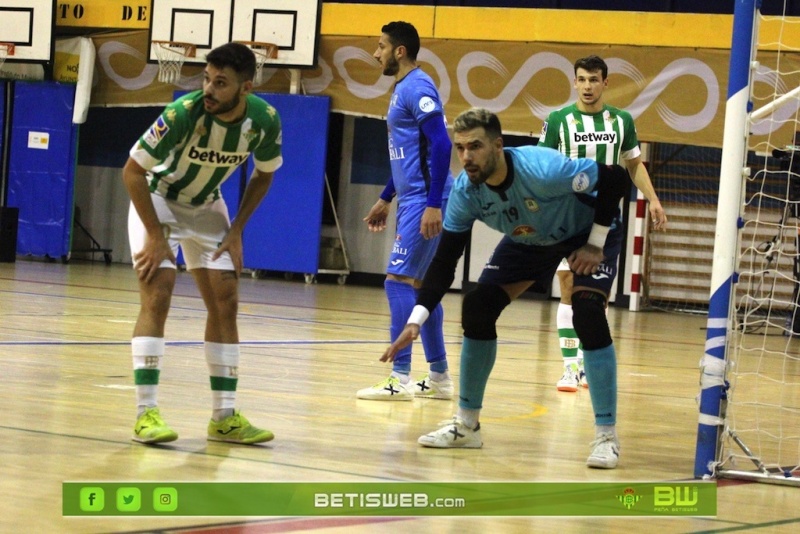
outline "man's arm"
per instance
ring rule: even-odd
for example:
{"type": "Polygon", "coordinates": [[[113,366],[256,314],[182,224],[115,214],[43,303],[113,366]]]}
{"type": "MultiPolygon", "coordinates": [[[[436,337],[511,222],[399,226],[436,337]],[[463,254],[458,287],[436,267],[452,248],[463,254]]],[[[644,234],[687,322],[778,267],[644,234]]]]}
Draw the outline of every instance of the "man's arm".
{"type": "Polygon", "coordinates": [[[388,216],[390,209],[390,205],[396,193],[393,179],[390,178],[381,194],[379,198],[369,211],[368,215],[363,218],[363,221],[367,223],[368,227],[371,232],[381,232],[386,229],[388,216]]]}
{"type": "Polygon", "coordinates": [[[176,259],[164,235],[161,223],[158,218],[152,200],[146,176],[147,171],[133,159],[129,157],[123,169],[122,178],[132,202],[133,206],[144,225],[146,233],[143,249],[134,255],[133,260],[136,271],[140,280],[148,282],[152,279],[163,260],[168,259],[175,264],[176,259]]]}
{"type": "Polygon", "coordinates": [[[443,219],[441,210],[443,193],[448,176],[452,144],[448,135],[443,117],[437,115],[423,122],[421,128],[429,146],[431,155],[431,181],[429,185],[426,208],[421,219],[420,232],[426,240],[438,235],[442,230],[443,219]]]}
{"type": "Polygon", "coordinates": [[[653,186],[648,172],[640,157],[624,161],[634,184],[643,194],[649,203],[649,208],[654,230],[661,230],[666,228],[667,218],[653,186]]]}
{"type": "Polygon", "coordinates": [[[597,194],[593,224],[587,243],[569,256],[568,261],[571,270],[577,274],[588,275],[594,273],[599,265],[603,260],[603,249],[608,233],[619,208],[619,203],[630,186],[630,179],[626,170],[618,165],[606,166],[598,163],[598,181],[595,187],[597,194]]]}
{"type": "Polygon", "coordinates": [[[267,194],[272,184],[274,173],[259,171],[257,168],[251,177],[242,197],[242,200],[236,215],[227,234],[213,256],[213,260],[219,258],[225,251],[229,252],[233,262],[235,271],[238,277],[243,267],[243,257],[242,236],[245,225],[267,194]]]}

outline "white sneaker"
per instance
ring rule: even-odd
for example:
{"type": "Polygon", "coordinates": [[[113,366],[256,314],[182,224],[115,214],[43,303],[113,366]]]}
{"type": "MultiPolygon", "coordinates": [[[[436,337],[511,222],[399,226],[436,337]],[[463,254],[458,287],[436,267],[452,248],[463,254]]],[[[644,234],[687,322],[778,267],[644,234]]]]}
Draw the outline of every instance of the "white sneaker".
{"type": "Polygon", "coordinates": [[[414,393],[416,397],[425,398],[448,400],[452,399],[454,392],[454,385],[452,379],[449,377],[439,381],[432,380],[429,374],[414,384],[414,393]]]}
{"type": "Polygon", "coordinates": [[[591,444],[592,451],[586,462],[588,467],[607,469],[613,469],[617,467],[620,451],[620,444],[612,432],[598,434],[596,438],[591,444]]]}
{"type": "Polygon", "coordinates": [[[450,420],[439,422],[440,428],[437,430],[422,436],[418,440],[419,444],[426,447],[439,448],[482,448],[482,441],[480,435],[480,423],[473,429],[469,428],[460,417],[455,416],[450,420]]]}
{"type": "Polygon", "coordinates": [[[381,382],[371,387],[362,389],[357,392],[357,398],[361,399],[370,400],[399,401],[408,401],[413,400],[415,384],[411,379],[406,384],[402,384],[398,378],[392,375],[381,382]]]}
{"type": "Polygon", "coordinates": [[[584,369],[583,360],[580,360],[578,364],[578,370],[579,384],[584,388],[589,388],[589,386],[584,369]]]}
{"type": "Polygon", "coordinates": [[[580,385],[580,379],[578,373],[578,365],[574,363],[564,366],[564,373],[557,383],[557,390],[567,392],[577,392],[580,385]]]}

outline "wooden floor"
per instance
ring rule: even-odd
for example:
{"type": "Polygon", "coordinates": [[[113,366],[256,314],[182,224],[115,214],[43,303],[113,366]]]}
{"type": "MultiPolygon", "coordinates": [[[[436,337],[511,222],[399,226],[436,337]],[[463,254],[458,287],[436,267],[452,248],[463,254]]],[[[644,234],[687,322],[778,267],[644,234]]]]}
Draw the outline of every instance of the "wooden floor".
{"type": "MultiPolygon", "coordinates": [[[[675,481],[692,479],[697,421],[698,365],[705,341],[705,317],[611,309],[608,314],[619,358],[619,425],[622,453],[619,469],[607,471],[587,469],[584,463],[593,434],[589,392],[560,393],[554,388],[561,371],[555,324],[556,301],[515,301],[498,322],[500,341],[497,362],[488,387],[482,419],[484,446],[481,450],[435,450],[418,447],[415,439],[455,412],[452,402],[418,399],[403,404],[356,400],[355,391],[388,376],[389,368],[376,360],[387,343],[388,309],[382,289],[335,285],[335,280],[307,286],[301,279],[241,280],[240,332],[242,341],[238,403],[253,422],[272,430],[277,438],[266,446],[252,447],[207,443],[204,436],[210,408],[207,373],[201,343],[205,313],[189,274],[180,273],[167,330],[167,351],[161,376],[160,401],[162,412],[182,438],[163,447],[146,447],[129,441],[135,414],[129,342],[139,303],[134,272],[123,264],[21,262],[0,264],[0,351],[3,381],[0,432],[0,532],[283,532],[298,531],[364,533],[393,528],[416,532],[619,532],[646,529],[652,532],[796,532],[800,525],[800,489],[752,483],[719,485],[717,518],[383,518],[63,518],[61,512],[62,481],[675,481]]],[[[445,296],[445,331],[452,371],[458,375],[460,294],[445,296]]],[[[413,362],[414,375],[426,372],[421,351],[413,362]]]]}

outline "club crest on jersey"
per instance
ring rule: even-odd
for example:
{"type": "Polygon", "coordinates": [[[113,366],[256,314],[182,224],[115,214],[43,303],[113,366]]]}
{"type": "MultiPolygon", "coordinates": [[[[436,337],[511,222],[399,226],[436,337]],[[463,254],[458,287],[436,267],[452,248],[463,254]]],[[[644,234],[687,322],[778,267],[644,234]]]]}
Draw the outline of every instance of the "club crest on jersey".
{"type": "Polygon", "coordinates": [[[533,199],[531,198],[525,198],[524,200],[526,208],[531,212],[537,212],[539,209],[538,203],[533,199]]]}
{"type": "Polygon", "coordinates": [[[535,234],[536,230],[532,227],[528,225],[523,225],[515,227],[511,235],[516,236],[527,236],[535,234]]]}
{"type": "Polygon", "coordinates": [[[249,130],[243,133],[243,136],[247,142],[251,142],[252,141],[257,137],[258,133],[255,129],[251,128],[249,130]]]}
{"type": "Polygon", "coordinates": [[[572,187],[575,192],[582,192],[588,189],[590,183],[589,176],[584,172],[579,172],[573,179],[572,183],[572,187]]]}
{"type": "Polygon", "coordinates": [[[164,120],[163,117],[159,116],[155,123],[151,127],[143,137],[143,141],[152,148],[155,148],[166,135],[170,129],[164,120]]]}
{"type": "Polygon", "coordinates": [[[208,134],[208,130],[207,129],[204,125],[200,124],[201,125],[198,125],[195,131],[196,135],[200,137],[204,137],[208,134]]]}
{"type": "Polygon", "coordinates": [[[436,104],[433,99],[427,96],[422,97],[419,102],[419,107],[422,112],[428,113],[434,110],[436,106],[436,104]]]}

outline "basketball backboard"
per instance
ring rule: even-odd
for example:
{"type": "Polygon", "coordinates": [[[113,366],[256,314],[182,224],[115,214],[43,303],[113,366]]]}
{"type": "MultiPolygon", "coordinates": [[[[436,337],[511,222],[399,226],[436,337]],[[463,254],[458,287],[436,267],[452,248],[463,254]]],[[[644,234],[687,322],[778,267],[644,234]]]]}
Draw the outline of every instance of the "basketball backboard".
{"type": "MultiPolygon", "coordinates": [[[[273,43],[278,46],[277,58],[268,60],[267,67],[299,68],[314,68],[317,62],[322,0],[152,0],[151,15],[150,41],[176,41],[194,44],[197,48],[195,58],[186,58],[185,64],[205,64],[205,56],[211,49],[231,41],[253,41],[273,43]]],[[[150,49],[148,59],[153,64],[158,60],[150,49]]]]}
{"type": "Polygon", "coordinates": [[[54,44],[53,36],[55,26],[56,0],[0,0],[0,42],[10,43],[14,44],[14,54],[6,59],[6,63],[21,62],[51,62],[53,58],[54,44]]]}

